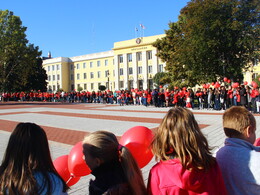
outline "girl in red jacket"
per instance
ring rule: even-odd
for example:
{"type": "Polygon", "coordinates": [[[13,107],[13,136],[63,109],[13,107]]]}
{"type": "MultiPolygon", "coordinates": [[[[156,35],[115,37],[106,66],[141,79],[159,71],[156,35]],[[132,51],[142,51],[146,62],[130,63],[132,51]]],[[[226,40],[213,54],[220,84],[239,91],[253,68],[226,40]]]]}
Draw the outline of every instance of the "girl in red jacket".
{"type": "Polygon", "coordinates": [[[190,110],[180,107],[176,107],[168,111],[155,134],[152,144],[152,150],[155,156],[156,160],[160,160],[150,171],[148,182],[148,194],[163,194],[186,195],[225,195],[226,191],[221,173],[215,158],[212,156],[206,139],[202,133],[195,119],[193,114],[190,110]]]}

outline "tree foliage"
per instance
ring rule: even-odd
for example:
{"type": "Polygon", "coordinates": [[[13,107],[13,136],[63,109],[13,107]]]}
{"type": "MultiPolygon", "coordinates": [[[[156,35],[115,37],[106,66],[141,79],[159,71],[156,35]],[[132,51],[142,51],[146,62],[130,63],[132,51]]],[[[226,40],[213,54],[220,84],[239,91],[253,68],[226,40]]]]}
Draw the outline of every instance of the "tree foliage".
{"type": "Polygon", "coordinates": [[[36,47],[32,44],[28,43],[25,32],[26,32],[26,27],[22,26],[22,22],[18,16],[14,16],[13,13],[7,10],[3,11],[0,10],[0,91],[4,92],[21,91],[23,90],[28,91],[32,89],[45,91],[47,83],[46,82],[47,76],[45,71],[42,67],[42,61],[40,57],[41,53],[38,47],[36,47]]]}
{"type": "Polygon", "coordinates": [[[164,38],[158,40],[153,44],[158,50],[158,56],[166,62],[166,69],[169,73],[173,85],[186,85],[193,86],[200,83],[213,81],[227,77],[234,81],[242,81],[242,71],[248,68],[248,64],[259,58],[259,33],[259,4],[257,0],[192,0],[181,11],[177,22],[171,22],[164,38]]]}

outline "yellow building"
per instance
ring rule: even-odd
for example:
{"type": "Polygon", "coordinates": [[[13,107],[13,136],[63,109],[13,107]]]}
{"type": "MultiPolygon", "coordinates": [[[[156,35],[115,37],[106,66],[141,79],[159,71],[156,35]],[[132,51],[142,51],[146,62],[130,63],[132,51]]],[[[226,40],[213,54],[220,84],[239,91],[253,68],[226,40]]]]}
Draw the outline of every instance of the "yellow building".
{"type": "Polygon", "coordinates": [[[143,89],[154,88],[152,80],[153,76],[158,72],[164,71],[165,64],[156,55],[157,49],[151,45],[155,40],[166,35],[155,35],[157,36],[143,37],[114,43],[114,48],[110,51],[103,52],[73,57],[62,57],[47,59],[42,62],[48,76],[48,90],[56,91],[61,88],[65,91],[69,91],[81,89],[87,91],[98,90],[99,85],[105,85],[108,89],[113,91],[115,90],[136,88],[143,89]]]}

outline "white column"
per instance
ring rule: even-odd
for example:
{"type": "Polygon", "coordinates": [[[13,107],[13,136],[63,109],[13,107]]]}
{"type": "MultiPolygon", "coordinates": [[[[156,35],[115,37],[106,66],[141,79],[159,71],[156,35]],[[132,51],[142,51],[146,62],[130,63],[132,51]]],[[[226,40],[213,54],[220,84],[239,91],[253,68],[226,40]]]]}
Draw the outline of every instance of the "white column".
{"type": "Polygon", "coordinates": [[[124,82],[124,88],[128,88],[129,91],[128,82],[128,75],[129,75],[128,71],[127,60],[127,54],[123,54],[123,68],[124,82]]]}
{"type": "Polygon", "coordinates": [[[119,68],[118,59],[118,55],[115,55],[114,58],[114,63],[115,77],[115,90],[119,90],[119,68]]]}
{"type": "Polygon", "coordinates": [[[133,85],[134,89],[136,89],[138,85],[137,86],[138,82],[138,78],[137,69],[137,64],[136,53],[132,53],[132,60],[133,74],[133,85]]]}
{"type": "Polygon", "coordinates": [[[142,66],[143,82],[143,88],[146,90],[148,87],[148,74],[147,70],[148,72],[147,67],[147,56],[146,51],[143,51],[142,54],[142,66]]]}
{"type": "Polygon", "coordinates": [[[157,52],[156,48],[155,50],[152,50],[152,74],[155,75],[158,71],[158,62],[159,60],[157,56],[156,57],[157,52]]]}

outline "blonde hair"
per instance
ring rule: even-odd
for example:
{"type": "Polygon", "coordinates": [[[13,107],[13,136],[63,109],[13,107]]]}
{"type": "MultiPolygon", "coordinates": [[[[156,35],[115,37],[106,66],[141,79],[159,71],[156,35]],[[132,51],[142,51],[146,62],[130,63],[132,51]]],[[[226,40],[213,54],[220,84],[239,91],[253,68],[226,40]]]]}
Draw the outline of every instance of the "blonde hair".
{"type": "Polygon", "coordinates": [[[227,137],[235,137],[239,138],[240,137],[245,133],[245,129],[249,126],[256,127],[256,121],[254,117],[245,107],[239,106],[232,106],[231,108],[227,109],[223,115],[223,126],[225,133],[227,137]]]}
{"type": "Polygon", "coordinates": [[[155,156],[156,160],[168,160],[174,157],[179,159],[181,163],[184,168],[189,169],[192,167],[199,169],[203,169],[208,170],[216,160],[212,157],[208,143],[205,137],[200,130],[197,122],[194,117],[193,113],[187,109],[179,107],[177,107],[169,110],[165,117],[163,119],[158,129],[152,142],[152,150],[155,156]]]}
{"type": "Polygon", "coordinates": [[[120,162],[122,167],[128,183],[131,189],[133,194],[139,195],[145,194],[146,190],[143,179],[141,171],[139,168],[137,163],[130,152],[126,147],[120,145],[116,137],[113,133],[105,131],[98,131],[91,133],[84,138],[83,143],[83,148],[85,143],[91,146],[86,148],[90,151],[88,151],[91,156],[100,159],[104,162],[108,162],[116,160],[120,162]]]}

